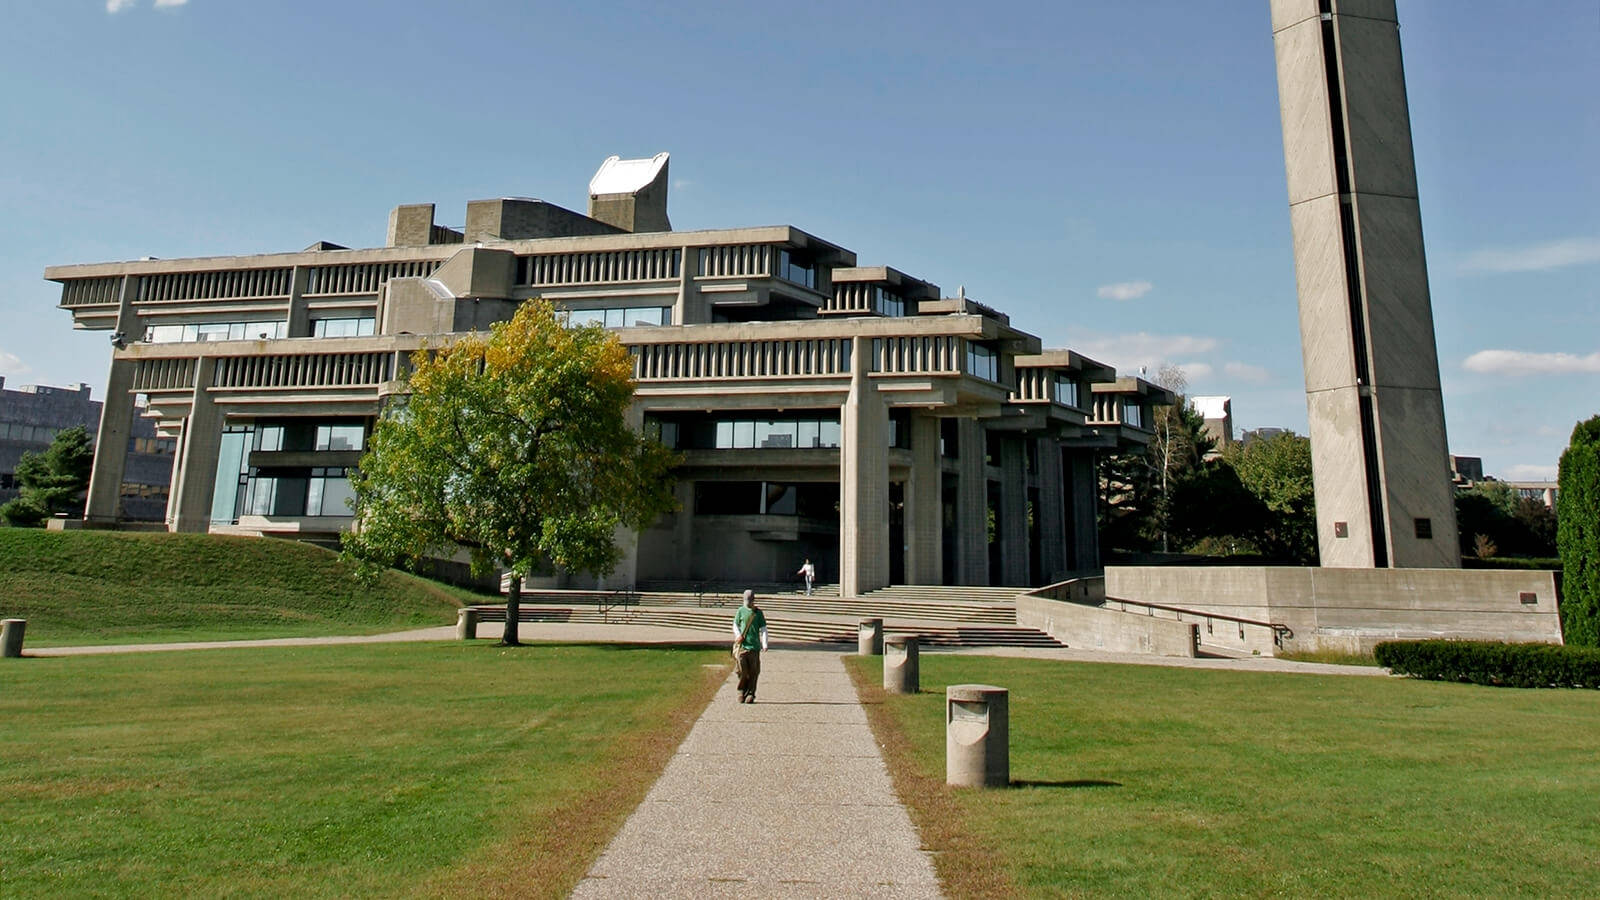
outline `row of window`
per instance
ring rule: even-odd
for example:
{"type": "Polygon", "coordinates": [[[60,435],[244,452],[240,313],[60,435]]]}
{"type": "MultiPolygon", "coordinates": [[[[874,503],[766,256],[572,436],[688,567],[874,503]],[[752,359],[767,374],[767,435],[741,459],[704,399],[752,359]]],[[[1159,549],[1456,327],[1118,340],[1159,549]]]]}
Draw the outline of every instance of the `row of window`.
{"type": "Polygon", "coordinates": [[[44,426],[26,425],[18,423],[0,423],[0,440],[47,444],[53,441],[60,432],[67,429],[44,426]]]}
{"type": "Polygon", "coordinates": [[[125,482],[120,485],[120,497],[134,499],[143,499],[167,501],[169,493],[169,485],[154,485],[125,482]]]}
{"type": "MultiPolygon", "coordinates": [[[[748,419],[703,417],[671,419],[647,418],[646,432],[669,448],[685,450],[714,449],[837,449],[841,444],[841,425],[836,415],[824,414],[812,416],[765,415],[748,419]]],[[[890,413],[888,445],[893,447],[910,448],[909,414],[901,409],[890,413]]]]}
{"type": "Polygon", "coordinates": [[[255,429],[256,433],[252,449],[263,451],[360,451],[364,449],[365,427],[363,423],[333,423],[287,422],[279,424],[263,424],[255,429]]]}
{"type": "Polygon", "coordinates": [[[310,469],[266,470],[251,468],[241,481],[239,489],[243,496],[240,505],[242,515],[285,517],[318,516],[351,516],[354,495],[347,468],[319,467],[310,469]]]}
{"type": "Polygon", "coordinates": [[[839,488],[837,483],[780,483],[753,481],[703,481],[695,483],[695,515],[776,515],[812,518],[836,518],[839,510],[839,488]]]}
{"type": "Polygon", "coordinates": [[[256,339],[280,339],[286,336],[286,321],[233,322],[175,325],[152,325],[147,328],[143,341],[151,343],[196,342],[256,339]]]}
{"type": "Polygon", "coordinates": [[[165,438],[152,438],[138,437],[129,439],[128,449],[130,453],[146,454],[169,455],[175,452],[176,440],[165,438]]]}
{"type": "Polygon", "coordinates": [[[566,324],[572,327],[580,327],[592,324],[596,324],[606,328],[671,325],[671,306],[621,307],[620,308],[567,310],[563,312],[566,324]]]}
{"type": "Polygon", "coordinates": [[[375,317],[341,317],[317,319],[312,321],[313,337],[345,337],[370,336],[375,333],[375,317]]]}

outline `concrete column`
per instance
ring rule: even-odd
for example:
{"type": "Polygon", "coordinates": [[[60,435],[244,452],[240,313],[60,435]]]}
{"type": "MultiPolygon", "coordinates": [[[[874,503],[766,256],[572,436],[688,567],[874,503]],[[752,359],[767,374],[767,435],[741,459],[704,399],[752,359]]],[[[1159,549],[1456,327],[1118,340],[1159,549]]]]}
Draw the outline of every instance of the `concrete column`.
{"type": "Polygon", "coordinates": [[[1329,567],[1459,567],[1457,531],[1398,26],[1393,0],[1334,0],[1326,18],[1310,0],[1270,0],[1297,282],[1321,561],[1329,567]]]}
{"type": "MultiPolygon", "coordinates": [[[[636,530],[620,526],[614,530],[613,544],[621,551],[617,563],[610,574],[601,579],[599,587],[603,589],[636,589],[640,533],[636,530]]],[[[625,418],[630,429],[637,434],[643,432],[644,410],[640,404],[633,402],[625,413],[625,418]]]]}
{"type": "Polygon", "coordinates": [[[997,536],[1000,546],[1000,576],[1002,584],[1018,586],[1025,585],[1029,582],[1030,561],[1027,519],[1027,478],[1024,451],[1021,441],[1008,435],[1001,440],[1001,473],[1000,507],[997,513],[997,536]]]}
{"type": "Polygon", "coordinates": [[[133,380],[136,361],[114,356],[110,368],[95,445],[95,454],[86,498],[85,521],[99,523],[115,523],[120,515],[120,489],[124,475],[134,407],[133,380]]]}
{"type": "MultiPolygon", "coordinates": [[[[115,348],[102,401],[102,413],[96,435],[95,452],[89,487],[86,493],[85,521],[114,524],[120,517],[120,489],[124,475],[134,407],[133,380],[136,363],[132,359],[120,358],[121,351],[115,348]]],[[[119,289],[119,308],[116,332],[122,334],[125,342],[137,342],[142,336],[142,329],[134,306],[140,279],[136,276],[124,276],[119,289]]]]}
{"type": "Polygon", "coordinates": [[[1068,551],[1066,545],[1066,500],[1063,488],[1062,454],[1058,443],[1053,437],[1034,438],[1038,464],[1037,475],[1039,501],[1034,511],[1040,536],[1040,574],[1046,584],[1062,581],[1067,570],[1068,551]]]}
{"type": "Polygon", "coordinates": [[[957,430],[957,485],[955,560],[956,568],[955,583],[967,585],[989,585],[987,537],[987,487],[984,463],[984,429],[976,419],[959,419],[957,430]]]}
{"type": "Polygon", "coordinates": [[[1078,450],[1065,455],[1063,466],[1067,515],[1071,525],[1071,543],[1068,549],[1068,567],[1073,572],[1097,571],[1103,567],[1099,542],[1098,478],[1093,450],[1078,450]]]}
{"type": "Polygon", "coordinates": [[[888,456],[888,409],[868,373],[871,363],[871,338],[853,338],[851,388],[841,412],[840,484],[841,509],[840,530],[840,595],[850,597],[889,585],[888,456]]]}
{"type": "Polygon", "coordinates": [[[222,417],[208,389],[213,380],[216,362],[215,358],[205,357],[196,361],[196,380],[190,414],[185,420],[182,453],[172,490],[175,496],[173,531],[204,533],[209,527],[222,425],[222,417]]]}
{"type": "Polygon", "coordinates": [[[675,514],[673,533],[674,561],[673,577],[684,580],[705,574],[693,572],[694,510],[694,482],[685,479],[677,482],[674,488],[675,497],[678,504],[678,510],[675,514]]]}
{"type": "Polygon", "coordinates": [[[941,473],[939,447],[939,419],[930,415],[913,413],[911,417],[911,443],[912,465],[905,491],[906,577],[908,583],[935,585],[942,583],[941,522],[941,473]]]}
{"type": "MultiPolygon", "coordinates": [[[[287,327],[286,336],[291,337],[310,337],[312,332],[306,300],[304,295],[308,286],[310,267],[297,265],[292,270],[291,284],[287,316],[287,327]]],[[[380,310],[377,317],[380,322],[383,318],[380,310]]]]}

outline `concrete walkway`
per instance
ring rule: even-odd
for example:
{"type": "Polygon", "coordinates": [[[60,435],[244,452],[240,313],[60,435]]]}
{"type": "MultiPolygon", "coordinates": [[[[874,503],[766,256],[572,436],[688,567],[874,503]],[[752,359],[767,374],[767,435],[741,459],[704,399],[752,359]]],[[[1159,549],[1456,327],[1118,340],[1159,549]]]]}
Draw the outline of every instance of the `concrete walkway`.
{"type": "Polygon", "coordinates": [[[757,704],[739,704],[731,675],[671,760],[664,773],[575,891],[575,898],[941,896],[931,860],[898,799],[838,651],[774,650],[764,654],[757,704]]]}

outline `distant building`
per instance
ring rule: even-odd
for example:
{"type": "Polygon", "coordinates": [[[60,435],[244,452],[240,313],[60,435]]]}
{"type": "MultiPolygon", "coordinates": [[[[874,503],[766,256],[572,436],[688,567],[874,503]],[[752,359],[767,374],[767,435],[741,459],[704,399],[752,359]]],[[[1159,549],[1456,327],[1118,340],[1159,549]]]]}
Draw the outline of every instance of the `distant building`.
{"type": "Polygon", "coordinates": [[[1539,501],[1549,510],[1554,510],[1558,497],[1558,483],[1554,481],[1509,481],[1504,483],[1516,491],[1520,497],[1539,501]]]}
{"type": "Polygon", "coordinates": [[[1224,450],[1235,442],[1231,412],[1231,396],[1198,396],[1189,398],[1194,407],[1205,421],[1205,433],[1214,441],[1216,451],[1224,450]]]}
{"type": "Polygon", "coordinates": [[[1480,457],[1452,455],[1450,457],[1453,484],[1460,486],[1469,485],[1484,480],[1482,461],[1480,457]]]}
{"type": "MultiPolygon", "coordinates": [[[[5,379],[0,376],[0,504],[15,498],[20,494],[15,472],[24,453],[46,451],[59,433],[73,427],[84,426],[93,440],[99,427],[102,403],[91,399],[91,387],[85,383],[71,388],[24,384],[16,389],[4,389],[5,379]]],[[[132,420],[120,496],[124,520],[162,521],[165,515],[175,441],[157,437],[154,422],[139,415],[139,408],[132,420]]]]}
{"type": "Polygon", "coordinates": [[[1256,440],[1267,440],[1282,434],[1291,433],[1290,429],[1270,426],[1264,426],[1259,428],[1247,430],[1241,435],[1239,443],[1247,447],[1256,440]]]}

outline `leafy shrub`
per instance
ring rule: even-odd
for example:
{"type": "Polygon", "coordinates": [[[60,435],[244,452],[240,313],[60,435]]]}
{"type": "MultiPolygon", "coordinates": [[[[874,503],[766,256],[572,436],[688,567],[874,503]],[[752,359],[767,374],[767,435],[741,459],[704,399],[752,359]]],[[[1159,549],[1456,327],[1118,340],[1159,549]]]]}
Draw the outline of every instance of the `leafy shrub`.
{"type": "Polygon", "coordinates": [[[1519,644],[1476,641],[1424,640],[1381,642],[1373,650],[1379,664],[1398,674],[1425,679],[1513,687],[1569,687],[1600,688],[1600,649],[1533,643],[1519,644]]]}

